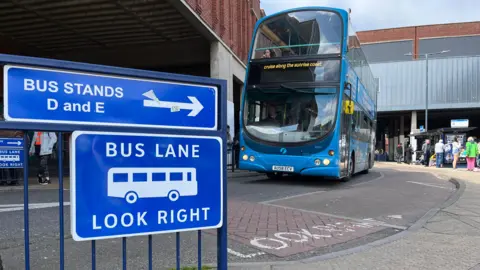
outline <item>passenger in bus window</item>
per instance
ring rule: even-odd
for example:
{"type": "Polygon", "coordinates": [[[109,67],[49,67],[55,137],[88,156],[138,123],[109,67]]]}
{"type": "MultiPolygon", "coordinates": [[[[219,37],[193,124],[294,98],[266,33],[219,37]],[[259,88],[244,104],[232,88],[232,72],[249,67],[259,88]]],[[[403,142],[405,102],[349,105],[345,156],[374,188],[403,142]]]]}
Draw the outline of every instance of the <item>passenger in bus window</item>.
{"type": "Polygon", "coordinates": [[[271,105],[268,105],[267,117],[263,119],[259,122],[259,124],[266,125],[274,126],[278,126],[280,125],[280,121],[277,118],[278,115],[276,110],[275,106],[271,105]]]}
{"type": "Polygon", "coordinates": [[[267,48],[264,52],[263,56],[261,57],[264,58],[271,58],[273,53],[273,52],[268,49],[267,48]]]}

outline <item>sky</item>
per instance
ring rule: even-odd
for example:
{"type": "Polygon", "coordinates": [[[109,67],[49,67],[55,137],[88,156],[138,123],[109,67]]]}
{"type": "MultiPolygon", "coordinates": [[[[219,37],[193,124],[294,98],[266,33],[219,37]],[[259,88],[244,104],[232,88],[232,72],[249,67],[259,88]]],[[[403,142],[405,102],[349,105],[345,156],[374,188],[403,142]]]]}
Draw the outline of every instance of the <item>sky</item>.
{"type": "Polygon", "coordinates": [[[480,0],[260,0],[261,6],[265,11],[267,15],[280,11],[291,8],[306,6],[325,6],[346,9],[351,8],[352,12],[351,14],[352,24],[356,31],[370,30],[408,26],[462,22],[475,21],[480,21],[480,15],[479,8],[480,0]]]}

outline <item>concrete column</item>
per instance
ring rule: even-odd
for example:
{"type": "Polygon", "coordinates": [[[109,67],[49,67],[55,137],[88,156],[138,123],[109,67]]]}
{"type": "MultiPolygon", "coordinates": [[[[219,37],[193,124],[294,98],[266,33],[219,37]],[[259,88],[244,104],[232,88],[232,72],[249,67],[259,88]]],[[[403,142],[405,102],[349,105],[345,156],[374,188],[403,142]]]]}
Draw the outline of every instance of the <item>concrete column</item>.
{"type": "Polygon", "coordinates": [[[232,55],[220,42],[216,41],[211,43],[210,54],[210,74],[212,78],[221,79],[226,80],[228,89],[227,94],[227,100],[233,102],[233,84],[232,61],[232,55]]]}
{"type": "Polygon", "coordinates": [[[412,111],[411,120],[411,131],[414,133],[416,133],[417,127],[417,113],[416,111],[412,111]]]}
{"type": "Polygon", "coordinates": [[[399,127],[399,119],[397,118],[395,119],[394,120],[394,128],[393,133],[394,131],[393,144],[394,149],[393,153],[395,158],[396,148],[399,142],[399,131],[398,133],[399,127]]]}

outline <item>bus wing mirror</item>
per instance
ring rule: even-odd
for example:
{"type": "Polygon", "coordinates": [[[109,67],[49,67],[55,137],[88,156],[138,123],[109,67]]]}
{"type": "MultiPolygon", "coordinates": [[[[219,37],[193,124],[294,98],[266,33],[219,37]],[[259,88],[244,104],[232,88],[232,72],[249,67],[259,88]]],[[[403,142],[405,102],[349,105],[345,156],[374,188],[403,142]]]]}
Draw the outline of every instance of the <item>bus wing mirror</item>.
{"type": "Polygon", "coordinates": [[[351,90],[352,86],[351,83],[347,82],[346,82],[344,86],[345,89],[347,90],[351,90]]]}

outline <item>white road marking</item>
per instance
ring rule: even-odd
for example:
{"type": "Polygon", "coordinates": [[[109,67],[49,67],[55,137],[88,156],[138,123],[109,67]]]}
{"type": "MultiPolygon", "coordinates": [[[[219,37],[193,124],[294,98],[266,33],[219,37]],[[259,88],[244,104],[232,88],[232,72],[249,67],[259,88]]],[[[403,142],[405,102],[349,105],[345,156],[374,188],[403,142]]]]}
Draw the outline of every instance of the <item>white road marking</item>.
{"type": "Polygon", "coordinates": [[[284,197],[276,199],[269,200],[261,202],[259,203],[263,204],[267,204],[278,201],[291,199],[294,198],[311,195],[318,194],[326,192],[327,191],[321,190],[323,191],[318,191],[305,193],[289,196],[284,197]]]}
{"type": "Polygon", "coordinates": [[[381,172],[377,172],[381,175],[380,176],[373,179],[367,181],[354,184],[353,184],[349,186],[354,187],[369,183],[375,181],[379,180],[385,177],[385,175],[381,172]]]}
{"type": "Polygon", "coordinates": [[[320,215],[331,217],[335,218],[348,220],[357,222],[362,223],[367,223],[373,225],[381,226],[386,227],[403,230],[407,230],[407,227],[403,226],[389,224],[381,221],[363,219],[354,218],[340,215],[336,215],[328,213],[321,212],[308,210],[280,205],[274,204],[266,204],[264,205],[269,205],[286,209],[295,210],[320,215]]]}
{"type": "Polygon", "coordinates": [[[387,216],[388,218],[397,219],[402,219],[402,215],[391,215],[387,216]]]}
{"type": "MultiPolygon", "coordinates": [[[[317,191],[305,193],[289,196],[279,198],[265,201],[259,202],[262,204],[269,204],[273,202],[291,199],[294,198],[306,196],[311,195],[323,193],[328,191],[324,190],[319,190],[321,191],[317,191]]],[[[385,175],[383,173],[379,172],[380,176],[377,177],[373,179],[363,182],[355,184],[349,185],[347,186],[353,187],[368,183],[382,179],[385,175]]]]}
{"type": "MultiPolygon", "coordinates": [[[[6,212],[23,211],[24,209],[24,205],[22,204],[10,204],[8,205],[0,205],[0,213],[2,212],[6,212]]],[[[46,208],[59,207],[59,202],[55,202],[51,203],[41,203],[29,204],[29,209],[42,209],[46,208]]],[[[64,202],[64,206],[69,206],[71,202],[64,202]]]]}
{"type": "Polygon", "coordinates": [[[252,258],[263,255],[266,253],[264,252],[260,252],[248,254],[243,254],[239,252],[233,250],[229,248],[227,248],[227,252],[238,257],[243,258],[247,258],[245,259],[252,258]]]}
{"type": "Polygon", "coordinates": [[[406,181],[406,182],[415,184],[427,186],[432,187],[440,188],[444,189],[448,189],[451,190],[452,188],[441,186],[430,184],[418,182],[410,181],[406,181]]]}

